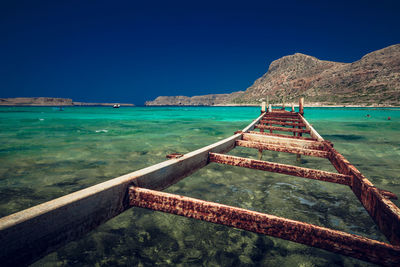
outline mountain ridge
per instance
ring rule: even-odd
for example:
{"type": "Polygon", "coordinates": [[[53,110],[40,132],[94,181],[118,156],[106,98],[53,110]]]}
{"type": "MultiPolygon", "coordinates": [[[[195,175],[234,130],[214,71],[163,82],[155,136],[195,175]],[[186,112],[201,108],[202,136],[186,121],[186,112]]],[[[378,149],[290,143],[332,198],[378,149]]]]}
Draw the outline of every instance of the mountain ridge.
{"type": "Polygon", "coordinates": [[[312,56],[300,53],[285,56],[271,62],[267,72],[259,78],[249,87],[244,91],[227,94],[214,95],[212,101],[206,96],[186,97],[181,96],[178,102],[174,96],[157,97],[154,101],[147,101],[145,105],[235,105],[256,104],[268,97],[271,103],[294,102],[300,97],[305,97],[308,103],[318,103],[322,105],[400,105],[400,44],[396,44],[366,54],[360,59],[350,63],[346,63],[322,60],[312,56]]]}

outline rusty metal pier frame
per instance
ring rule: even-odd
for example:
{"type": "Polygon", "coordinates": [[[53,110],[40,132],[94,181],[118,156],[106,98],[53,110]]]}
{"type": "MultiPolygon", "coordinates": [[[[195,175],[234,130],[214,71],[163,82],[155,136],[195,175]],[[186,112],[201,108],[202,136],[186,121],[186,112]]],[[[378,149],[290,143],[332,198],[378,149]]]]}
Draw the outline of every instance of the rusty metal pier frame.
{"type": "Polygon", "coordinates": [[[393,193],[377,188],[340,154],[333,148],[333,144],[323,139],[307,121],[303,116],[303,98],[299,104],[299,112],[280,110],[273,110],[263,104],[262,114],[246,128],[223,140],[184,155],[176,153],[168,155],[169,160],[42,204],[0,219],[0,262],[4,265],[23,265],[31,263],[70,241],[80,237],[102,223],[131,207],[140,207],[169,213],[228,226],[280,238],[386,266],[400,266],[400,209],[389,199],[397,198],[393,193]],[[177,182],[181,179],[212,162],[273,172],[349,186],[389,242],[387,243],[323,227],[258,212],[159,191],[177,182]],[[332,163],[338,173],[312,169],[261,160],[263,150],[268,150],[303,155],[326,158],[332,163]],[[252,148],[259,150],[259,160],[238,157],[224,154],[237,146],[252,148]],[[277,131],[292,134],[276,133],[277,131]]]}

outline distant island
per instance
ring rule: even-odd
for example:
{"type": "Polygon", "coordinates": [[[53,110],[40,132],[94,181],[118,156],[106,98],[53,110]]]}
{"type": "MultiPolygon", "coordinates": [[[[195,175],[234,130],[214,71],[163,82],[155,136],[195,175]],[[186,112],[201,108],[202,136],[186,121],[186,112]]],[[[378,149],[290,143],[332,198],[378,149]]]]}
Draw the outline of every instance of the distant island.
{"type": "Polygon", "coordinates": [[[125,106],[134,106],[134,104],[124,103],[96,103],[76,102],[71,99],[67,98],[42,97],[41,97],[19,97],[15,98],[0,98],[0,106],[112,106],[116,105],[125,106]]]}
{"type": "Polygon", "coordinates": [[[280,58],[271,63],[267,72],[244,91],[234,92],[230,94],[214,94],[189,97],[185,96],[160,96],[152,101],[148,101],[144,104],[149,106],[170,105],[187,106],[198,105],[212,106],[227,105],[257,105],[268,97],[272,104],[296,102],[299,97],[305,97],[306,103],[313,106],[352,106],[400,106],[400,43],[368,54],[364,56],[359,60],[352,63],[343,63],[320,60],[311,56],[298,53],[280,58]]]}

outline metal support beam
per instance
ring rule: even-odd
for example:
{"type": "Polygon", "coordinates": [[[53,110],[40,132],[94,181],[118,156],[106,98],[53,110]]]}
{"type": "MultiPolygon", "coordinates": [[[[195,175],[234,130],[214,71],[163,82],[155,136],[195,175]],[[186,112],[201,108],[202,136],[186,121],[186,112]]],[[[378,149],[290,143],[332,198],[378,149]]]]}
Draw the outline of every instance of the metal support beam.
{"type": "Polygon", "coordinates": [[[239,208],[192,198],[146,189],[135,187],[129,187],[129,202],[131,206],[139,207],[173,214],[232,227],[279,238],[319,248],[344,255],[386,266],[400,266],[400,247],[396,247],[385,243],[359,236],[314,225],[271,215],[239,208]]]}
{"type": "Polygon", "coordinates": [[[347,185],[351,185],[351,176],[324,171],[305,168],[289,165],[257,160],[246,158],[227,155],[216,153],[209,153],[209,161],[212,162],[229,165],[243,167],[260,170],[284,174],[305,178],[340,184],[347,185]]]}
{"type": "Polygon", "coordinates": [[[353,176],[351,187],[352,190],[367,211],[378,226],[381,231],[387,238],[392,245],[400,245],[400,209],[392,202],[387,198],[387,194],[377,188],[365,177],[361,173],[355,166],[349,163],[343,156],[327,143],[326,144],[326,149],[330,154],[329,158],[334,166],[340,173],[353,176]]]}
{"type": "Polygon", "coordinates": [[[288,114],[280,114],[275,111],[274,111],[270,113],[266,113],[266,116],[265,114],[264,118],[269,119],[277,119],[275,120],[282,119],[294,120],[298,120],[300,119],[296,113],[296,115],[288,114]]]}
{"type": "Polygon", "coordinates": [[[267,144],[259,142],[255,142],[240,140],[239,140],[235,142],[237,146],[252,148],[254,148],[260,150],[267,150],[281,152],[291,153],[304,155],[309,156],[325,158],[328,158],[328,152],[319,150],[307,149],[299,148],[288,146],[284,146],[269,144],[267,144]]]}
{"type": "Polygon", "coordinates": [[[315,139],[306,137],[298,136],[292,136],[284,134],[271,133],[265,132],[250,131],[247,133],[254,134],[258,134],[262,135],[278,137],[289,138],[298,139],[303,140],[316,141],[315,139]]]}
{"type": "Polygon", "coordinates": [[[298,123],[286,122],[271,120],[261,120],[260,123],[274,124],[277,125],[294,126],[304,127],[307,126],[303,123],[298,123]]]}
{"type": "Polygon", "coordinates": [[[258,125],[257,124],[255,128],[264,129],[272,130],[277,131],[296,132],[299,133],[310,133],[310,130],[301,129],[293,128],[280,127],[274,126],[258,125]]]}
{"type": "Polygon", "coordinates": [[[268,120],[280,121],[284,121],[297,122],[302,123],[302,120],[299,118],[295,118],[289,117],[291,118],[285,118],[274,116],[267,116],[267,115],[263,117],[263,119],[268,120]]]}
{"type": "Polygon", "coordinates": [[[291,138],[273,136],[269,135],[257,134],[244,133],[242,139],[243,140],[248,141],[261,142],[269,144],[272,144],[284,146],[289,146],[307,149],[324,150],[325,148],[325,143],[323,142],[307,140],[291,138]]]}

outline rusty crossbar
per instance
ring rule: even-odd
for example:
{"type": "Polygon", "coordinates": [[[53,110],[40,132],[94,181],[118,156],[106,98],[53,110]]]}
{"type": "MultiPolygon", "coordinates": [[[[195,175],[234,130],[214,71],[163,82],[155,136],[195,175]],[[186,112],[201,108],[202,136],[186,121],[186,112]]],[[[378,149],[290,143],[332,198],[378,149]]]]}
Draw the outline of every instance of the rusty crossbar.
{"type": "Polygon", "coordinates": [[[313,140],[293,139],[295,138],[283,137],[269,136],[265,135],[257,134],[244,133],[242,139],[242,140],[249,141],[260,142],[268,144],[273,144],[283,146],[288,146],[307,149],[322,150],[324,150],[325,146],[326,145],[322,142],[313,140]]]}
{"type": "Polygon", "coordinates": [[[302,120],[300,118],[286,117],[281,117],[273,116],[275,117],[269,116],[264,116],[263,120],[265,121],[269,120],[276,121],[291,122],[295,122],[302,123],[302,120]]]}
{"type": "Polygon", "coordinates": [[[299,154],[309,156],[325,158],[328,158],[329,155],[327,151],[316,150],[312,149],[307,149],[299,148],[288,146],[283,146],[271,144],[260,142],[254,142],[242,140],[238,140],[237,142],[236,140],[236,146],[246,147],[251,148],[253,148],[261,150],[268,150],[272,151],[283,152],[299,154]]]}
{"type": "Polygon", "coordinates": [[[271,116],[275,116],[290,117],[290,116],[297,117],[298,115],[298,113],[296,112],[291,112],[281,109],[282,110],[276,109],[274,110],[269,113],[265,114],[265,117],[271,116]]]}
{"type": "Polygon", "coordinates": [[[284,121],[293,122],[300,122],[301,124],[301,118],[300,120],[298,116],[287,116],[275,115],[273,116],[265,116],[264,119],[265,120],[284,121]]]}
{"type": "Polygon", "coordinates": [[[0,218],[0,263],[6,266],[27,265],[60,247],[70,241],[75,240],[96,227],[131,207],[140,207],[165,212],[229,226],[296,242],[386,266],[400,266],[400,209],[389,199],[398,197],[391,192],[377,188],[340,154],[334,149],[332,144],[322,138],[303,116],[303,102],[301,98],[298,113],[280,110],[264,112],[242,131],[238,131],[232,136],[218,142],[186,154],[173,153],[168,155],[169,160],[113,179],[8,216],[0,218]],[[306,223],[216,203],[165,193],[159,191],[175,183],[211,162],[262,170],[340,184],[349,186],[391,244],[306,223]],[[339,173],[329,172],[295,166],[233,156],[224,154],[232,149],[239,146],[257,149],[262,156],[263,149],[294,154],[327,158],[339,173]],[[294,128],[276,127],[264,128],[264,124],[274,124],[275,121],[279,125],[292,126],[294,128]],[[289,129],[295,136],[273,133],[282,129],[289,129]],[[267,128],[270,133],[261,132],[267,128]],[[304,133],[310,137],[298,136],[304,133]],[[259,127],[260,133],[253,130],[259,127]],[[295,126],[291,122],[299,122],[295,126]]]}
{"type": "Polygon", "coordinates": [[[212,162],[230,165],[243,167],[260,170],[279,173],[312,179],[335,183],[346,185],[350,185],[352,176],[348,175],[340,174],[324,171],[300,167],[284,164],[282,164],[265,161],[251,159],[233,156],[216,153],[210,153],[209,158],[210,162],[212,162]]]}
{"type": "Polygon", "coordinates": [[[130,205],[173,214],[224,225],[241,229],[261,234],[272,236],[323,249],[333,252],[371,262],[391,266],[397,266],[400,262],[400,247],[390,245],[385,243],[355,235],[310,224],[262,213],[239,208],[192,198],[136,187],[130,187],[129,192],[129,197],[130,205]]]}
{"type": "Polygon", "coordinates": [[[310,133],[310,131],[308,130],[294,128],[282,127],[273,126],[261,125],[257,125],[256,128],[263,129],[279,131],[295,132],[300,133],[310,133]]]}
{"type": "Polygon", "coordinates": [[[306,125],[302,123],[286,122],[270,120],[261,120],[260,123],[263,124],[272,124],[277,125],[292,126],[305,127],[306,125]]]}
{"type": "Polygon", "coordinates": [[[266,132],[262,132],[250,131],[247,133],[254,134],[258,134],[270,136],[284,137],[289,138],[299,139],[306,140],[315,141],[315,139],[306,137],[298,136],[293,136],[282,134],[272,133],[266,132]]]}

